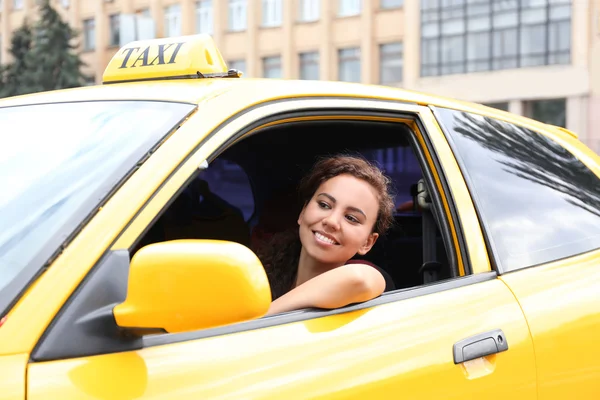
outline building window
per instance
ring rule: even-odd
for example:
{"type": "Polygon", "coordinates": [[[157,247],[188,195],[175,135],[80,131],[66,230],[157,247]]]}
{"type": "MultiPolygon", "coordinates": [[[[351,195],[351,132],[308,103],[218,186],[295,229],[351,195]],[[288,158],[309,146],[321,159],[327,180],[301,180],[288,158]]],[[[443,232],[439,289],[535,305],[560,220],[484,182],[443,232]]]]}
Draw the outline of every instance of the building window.
{"type": "Polygon", "coordinates": [[[262,25],[266,27],[270,27],[279,26],[282,24],[282,0],[262,0],[262,25]]]}
{"type": "MultiPolygon", "coordinates": [[[[125,43],[136,40],[149,40],[157,38],[156,29],[156,24],[149,8],[140,8],[142,9],[137,9],[131,19],[127,17],[127,30],[122,32],[121,37],[122,42],[125,43]],[[124,37],[125,34],[128,37],[124,37]]],[[[121,21],[123,25],[126,22],[121,21]]]]}
{"type": "Polygon", "coordinates": [[[176,4],[165,7],[165,37],[172,37],[181,35],[181,8],[180,4],[176,4]]]}
{"type": "Polygon", "coordinates": [[[319,80],[320,73],[319,72],[320,67],[319,63],[320,59],[319,57],[319,53],[315,51],[316,52],[307,52],[299,54],[300,70],[300,79],[305,80],[319,80]]]}
{"type": "Polygon", "coordinates": [[[345,16],[350,16],[359,15],[361,12],[362,0],[338,0],[338,16],[344,17],[345,16]]]}
{"type": "MultiPolygon", "coordinates": [[[[571,4],[569,0],[561,0],[560,4],[556,4],[549,9],[548,38],[548,64],[567,64],[571,62],[571,4]]],[[[554,0],[553,3],[558,1],[554,0]]]]}
{"type": "Polygon", "coordinates": [[[247,27],[247,0],[229,0],[229,31],[244,31],[247,27]]]}
{"type": "Polygon", "coordinates": [[[318,21],[320,14],[320,0],[299,0],[299,20],[303,22],[307,22],[318,21]]]}
{"type": "Polygon", "coordinates": [[[95,50],[95,19],[93,18],[83,20],[83,51],[90,51],[95,50]]]}
{"type": "Polygon", "coordinates": [[[110,35],[109,40],[109,46],[120,46],[120,14],[109,15],[109,31],[110,35]]]}
{"type": "Polygon", "coordinates": [[[23,8],[23,0],[13,0],[13,9],[15,10],[19,10],[23,8]]]}
{"type": "Polygon", "coordinates": [[[431,76],[557,64],[566,64],[570,63],[571,35],[571,0],[514,0],[492,1],[481,0],[461,1],[421,0],[421,76],[431,76]]]}
{"type": "Polygon", "coordinates": [[[263,65],[263,78],[282,78],[281,56],[272,56],[270,57],[265,57],[262,59],[263,65]]]}
{"type": "Polygon", "coordinates": [[[502,7],[495,5],[492,10],[494,13],[492,19],[494,26],[492,34],[492,43],[490,47],[492,49],[491,62],[491,69],[495,70],[500,69],[517,68],[519,64],[518,55],[518,49],[519,27],[518,22],[519,18],[518,11],[518,5],[516,1],[505,3],[502,7]]]}
{"type": "Polygon", "coordinates": [[[384,44],[380,45],[380,84],[388,84],[401,82],[403,77],[403,43],[401,42],[384,44]]]}
{"type": "Polygon", "coordinates": [[[212,0],[200,0],[196,2],[196,32],[198,33],[213,34],[213,15],[212,0]]]}
{"type": "Polygon", "coordinates": [[[404,4],[404,0],[380,0],[380,8],[383,9],[390,9],[402,7],[404,4]]]}
{"type": "Polygon", "coordinates": [[[566,99],[554,99],[533,101],[526,103],[525,114],[529,117],[544,123],[550,124],[566,128],[566,99]]]}
{"type": "Polygon", "coordinates": [[[144,8],[137,11],[136,14],[137,15],[144,18],[151,18],[151,12],[149,8],[144,8]]]}
{"type": "Polygon", "coordinates": [[[243,73],[245,74],[241,77],[245,77],[246,69],[246,62],[243,58],[238,60],[232,60],[227,63],[227,65],[229,69],[234,69],[243,73]]]}
{"type": "Polygon", "coordinates": [[[360,50],[360,48],[347,48],[338,50],[338,78],[340,81],[353,82],[361,82],[360,50]]]}

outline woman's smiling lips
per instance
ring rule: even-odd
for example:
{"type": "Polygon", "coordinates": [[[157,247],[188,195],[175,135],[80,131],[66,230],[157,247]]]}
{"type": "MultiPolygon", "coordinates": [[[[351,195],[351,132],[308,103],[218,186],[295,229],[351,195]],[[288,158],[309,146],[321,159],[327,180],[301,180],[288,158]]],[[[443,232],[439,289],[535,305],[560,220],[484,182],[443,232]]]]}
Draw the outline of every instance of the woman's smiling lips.
{"type": "Polygon", "coordinates": [[[339,243],[332,237],[322,232],[317,231],[313,231],[313,233],[318,242],[329,245],[339,245],[339,243]]]}

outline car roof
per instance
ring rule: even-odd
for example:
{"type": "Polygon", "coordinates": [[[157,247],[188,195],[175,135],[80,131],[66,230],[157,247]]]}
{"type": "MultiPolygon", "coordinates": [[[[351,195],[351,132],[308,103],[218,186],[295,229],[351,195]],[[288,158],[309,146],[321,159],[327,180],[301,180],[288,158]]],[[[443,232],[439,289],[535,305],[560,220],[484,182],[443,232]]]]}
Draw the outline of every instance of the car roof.
{"type": "Polygon", "coordinates": [[[264,79],[209,78],[199,79],[159,80],[108,84],[44,92],[14,97],[0,100],[0,107],[31,104],[102,100],[141,100],[172,101],[198,104],[216,95],[226,92],[254,93],[260,97],[282,98],[304,96],[333,96],[370,98],[392,100],[418,104],[426,104],[447,105],[451,103],[455,107],[463,102],[465,105],[478,106],[473,103],[467,103],[452,99],[391,87],[343,82],[264,79]]]}
{"type": "MultiPolygon", "coordinates": [[[[431,105],[478,113],[528,125],[535,125],[539,128],[556,132],[558,128],[476,103],[430,94],[393,87],[344,82],[271,79],[207,78],[203,79],[170,79],[108,84],[44,92],[8,98],[0,100],[0,108],[26,105],[88,101],[135,100],[180,102],[194,104],[200,104],[217,96],[226,95],[231,99],[229,103],[233,112],[261,103],[274,100],[303,97],[348,97],[394,101],[423,105],[431,105]]],[[[565,133],[576,136],[573,132],[560,129],[565,133]]]]}

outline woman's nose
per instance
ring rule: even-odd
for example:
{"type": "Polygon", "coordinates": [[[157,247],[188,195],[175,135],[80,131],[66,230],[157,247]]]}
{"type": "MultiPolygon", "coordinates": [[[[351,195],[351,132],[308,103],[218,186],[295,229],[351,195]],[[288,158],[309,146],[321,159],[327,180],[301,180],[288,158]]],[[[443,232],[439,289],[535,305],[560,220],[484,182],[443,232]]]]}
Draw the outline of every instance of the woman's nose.
{"type": "Polygon", "coordinates": [[[333,230],[336,231],[340,229],[340,225],[339,218],[341,218],[335,214],[337,213],[331,213],[323,219],[323,225],[328,227],[333,230]]]}

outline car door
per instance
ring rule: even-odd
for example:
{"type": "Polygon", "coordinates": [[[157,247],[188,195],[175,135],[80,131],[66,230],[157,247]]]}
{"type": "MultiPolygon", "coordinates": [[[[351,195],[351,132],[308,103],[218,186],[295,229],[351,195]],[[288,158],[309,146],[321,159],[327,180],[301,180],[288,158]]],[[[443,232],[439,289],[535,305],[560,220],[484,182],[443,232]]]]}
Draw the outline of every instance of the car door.
{"type": "Polygon", "coordinates": [[[453,145],[484,224],[488,242],[495,248],[494,259],[503,280],[515,294],[524,312],[533,337],[538,375],[540,399],[560,399],[574,396],[579,399],[600,399],[600,348],[596,339],[600,331],[600,213],[600,158],[570,134],[563,131],[553,132],[552,128],[518,124],[503,119],[445,109],[436,109],[436,114],[453,145]],[[492,185],[488,177],[494,177],[492,185]]]}
{"type": "MultiPolygon", "coordinates": [[[[34,352],[28,368],[28,398],[214,398],[471,398],[475,396],[503,399],[509,396],[526,399],[536,397],[535,361],[532,342],[524,316],[512,292],[490,267],[486,252],[479,247],[483,240],[464,181],[450,150],[429,109],[421,106],[364,100],[305,99],[273,103],[256,108],[232,119],[187,158],[131,222],[112,246],[105,263],[126,259],[126,253],[163,207],[202,163],[238,133],[263,124],[266,118],[301,111],[321,112],[345,110],[353,114],[388,113],[388,118],[409,119],[420,134],[418,139],[430,169],[433,183],[447,207],[453,207],[456,220],[455,243],[461,242],[469,265],[463,265],[464,276],[428,285],[387,293],[369,302],[331,311],[303,310],[218,328],[183,333],[146,336],[135,349],[126,349],[114,343],[85,350],[86,342],[73,340],[62,355],[49,345],[62,332],[49,330],[34,352]],[[68,356],[69,350],[85,348],[84,355],[68,356]]],[[[224,95],[214,101],[215,107],[226,105],[228,96],[224,95]]],[[[69,316],[68,307],[52,325],[58,328],[61,319],[69,316]]],[[[71,298],[70,305],[87,289],[82,284],[82,290],[71,298]]],[[[193,126],[193,118],[203,118],[200,113],[190,119],[189,127],[193,126]]],[[[98,265],[96,270],[99,275],[105,266],[98,265]]],[[[186,134],[187,123],[178,134],[186,134]]],[[[68,326],[62,333],[69,335],[68,326]]]]}

